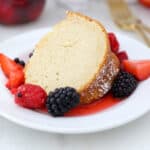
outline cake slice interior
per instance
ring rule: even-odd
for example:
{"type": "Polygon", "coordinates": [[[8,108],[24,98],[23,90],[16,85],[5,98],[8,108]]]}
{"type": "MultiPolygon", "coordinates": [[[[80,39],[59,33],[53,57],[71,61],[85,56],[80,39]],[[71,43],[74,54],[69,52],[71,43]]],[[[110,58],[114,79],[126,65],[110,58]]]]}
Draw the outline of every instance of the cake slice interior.
{"type": "Polygon", "coordinates": [[[105,63],[109,52],[109,46],[108,41],[107,34],[105,30],[102,25],[98,22],[80,14],[71,12],[68,12],[66,19],[55,25],[51,32],[44,36],[39,42],[36,46],[34,53],[26,67],[25,70],[26,83],[30,83],[39,85],[45,89],[47,93],[54,90],[55,88],[64,87],[68,86],[73,87],[79,91],[82,91],[88,87],[95,78],[97,74],[105,63]]]}
{"type": "Polygon", "coordinates": [[[42,41],[40,41],[35,50],[35,52],[29,63],[28,68],[26,73],[27,79],[26,77],[26,82],[30,82],[42,85],[48,92],[55,89],[55,88],[67,86],[71,86],[77,89],[81,88],[92,79],[97,72],[100,66],[103,62],[107,51],[107,44],[105,34],[102,28],[99,27],[96,23],[88,21],[84,18],[79,16],[68,16],[68,18],[63,21],[59,24],[54,27],[53,32],[49,33],[42,41]]]}

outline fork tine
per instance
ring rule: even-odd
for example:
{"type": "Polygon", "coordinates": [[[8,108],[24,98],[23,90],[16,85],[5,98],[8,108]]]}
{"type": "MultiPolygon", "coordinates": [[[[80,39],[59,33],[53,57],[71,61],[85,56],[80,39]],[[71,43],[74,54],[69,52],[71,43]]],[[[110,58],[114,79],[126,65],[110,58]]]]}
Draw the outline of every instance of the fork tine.
{"type": "Polygon", "coordinates": [[[127,4],[124,0],[119,0],[120,4],[120,9],[121,7],[122,11],[128,13],[130,15],[132,15],[132,13],[129,8],[127,4]]]}
{"type": "Polygon", "coordinates": [[[118,8],[128,10],[129,11],[127,3],[123,0],[106,0],[108,1],[108,5],[109,4],[112,6],[117,8],[118,10],[118,8]]]}
{"type": "Polygon", "coordinates": [[[125,4],[123,0],[118,0],[114,1],[112,0],[108,0],[109,3],[108,4],[110,5],[114,12],[115,11],[126,12],[131,13],[128,8],[126,4],[125,4]]]}
{"type": "Polygon", "coordinates": [[[109,7],[113,18],[116,24],[122,29],[128,30],[132,31],[131,30],[139,34],[144,40],[147,45],[150,46],[150,41],[146,34],[145,34],[144,30],[142,26],[136,23],[137,18],[135,17],[134,16],[130,10],[127,4],[127,3],[124,2],[124,0],[107,0],[108,2],[109,7]]]}
{"type": "Polygon", "coordinates": [[[128,25],[126,26],[127,21],[132,20],[133,20],[132,14],[131,13],[126,3],[122,0],[107,0],[108,2],[109,7],[114,21],[120,28],[124,28],[127,29],[128,27],[128,25]]]}
{"type": "Polygon", "coordinates": [[[109,7],[110,5],[110,9],[113,15],[119,19],[126,19],[133,16],[132,15],[132,14],[128,7],[127,3],[123,0],[107,0],[108,2],[109,7]]]}

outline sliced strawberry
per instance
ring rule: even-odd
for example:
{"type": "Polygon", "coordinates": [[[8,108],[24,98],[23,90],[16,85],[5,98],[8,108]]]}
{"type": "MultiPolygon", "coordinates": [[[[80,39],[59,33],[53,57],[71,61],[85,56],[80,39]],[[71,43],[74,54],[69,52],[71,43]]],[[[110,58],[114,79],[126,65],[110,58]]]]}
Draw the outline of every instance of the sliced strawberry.
{"type": "Polygon", "coordinates": [[[10,90],[13,95],[15,95],[17,91],[17,88],[13,88],[10,90]]]}
{"type": "Polygon", "coordinates": [[[123,62],[123,66],[125,70],[134,75],[137,79],[141,81],[147,79],[149,76],[150,78],[150,60],[142,60],[138,61],[124,60],[123,62]]]}
{"type": "Polygon", "coordinates": [[[9,80],[7,84],[7,87],[11,89],[12,88],[16,88],[22,84],[24,83],[24,75],[23,71],[19,70],[14,73],[12,72],[10,76],[9,80]]]}
{"type": "Polygon", "coordinates": [[[9,77],[11,72],[14,72],[18,70],[22,70],[22,66],[18,64],[17,64],[12,60],[3,54],[0,53],[0,60],[2,61],[0,61],[2,69],[4,73],[7,77],[9,77]]]}
{"type": "Polygon", "coordinates": [[[18,87],[20,85],[24,82],[24,76],[23,67],[21,65],[17,64],[12,60],[3,54],[0,53],[0,62],[2,70],[8,79],[8,83],[6,85],[9,89],[18,87]]]}
{"type": "Polygon", "coordinates": [[[122,51],[118,53],[117,54],[118,59],[119,57],[120,62],[122,62],[124,60],[128,60],[128,56],[126,52],[127,51],[122,51]]]}

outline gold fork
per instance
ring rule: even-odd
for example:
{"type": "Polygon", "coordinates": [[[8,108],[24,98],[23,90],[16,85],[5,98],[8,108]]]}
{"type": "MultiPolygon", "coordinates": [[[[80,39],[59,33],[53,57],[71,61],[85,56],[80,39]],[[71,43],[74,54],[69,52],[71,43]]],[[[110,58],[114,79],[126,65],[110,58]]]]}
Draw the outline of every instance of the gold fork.
{"type": "Polygon", "coordinates": [[[126,2],[123,1],[125,0],[106,0],[108,1],[108,5],[110,9],[112,16],[115,22],[118,26],[119,27],[122,29],[130,31],[133,31],[139,34],[144,40],[146,44],[150,47],[150,40],[146,34],[145,34],[143,25],[141,24],[143,23],[138,23],[138,19],[133,15],[128,6],[126,2]]]}

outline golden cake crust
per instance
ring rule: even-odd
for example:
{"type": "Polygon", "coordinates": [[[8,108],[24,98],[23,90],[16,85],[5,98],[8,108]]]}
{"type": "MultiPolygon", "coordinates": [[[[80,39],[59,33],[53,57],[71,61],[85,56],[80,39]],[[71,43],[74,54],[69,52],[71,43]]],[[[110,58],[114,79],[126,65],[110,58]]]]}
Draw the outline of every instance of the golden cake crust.
{"type": "Polygon", "coordinates": [[[115,78],[119,71],[119,62],[117,57],[111,52],[109,52],[106,59],[104,64],[100,67],[98,72],[95,76],[93,80],[88,84],[79,91],[81,96],[80,101],[81,104],[85,104],[90,103],[101,98],[102,97],[110,90],[113,82],[115,78]]]}

